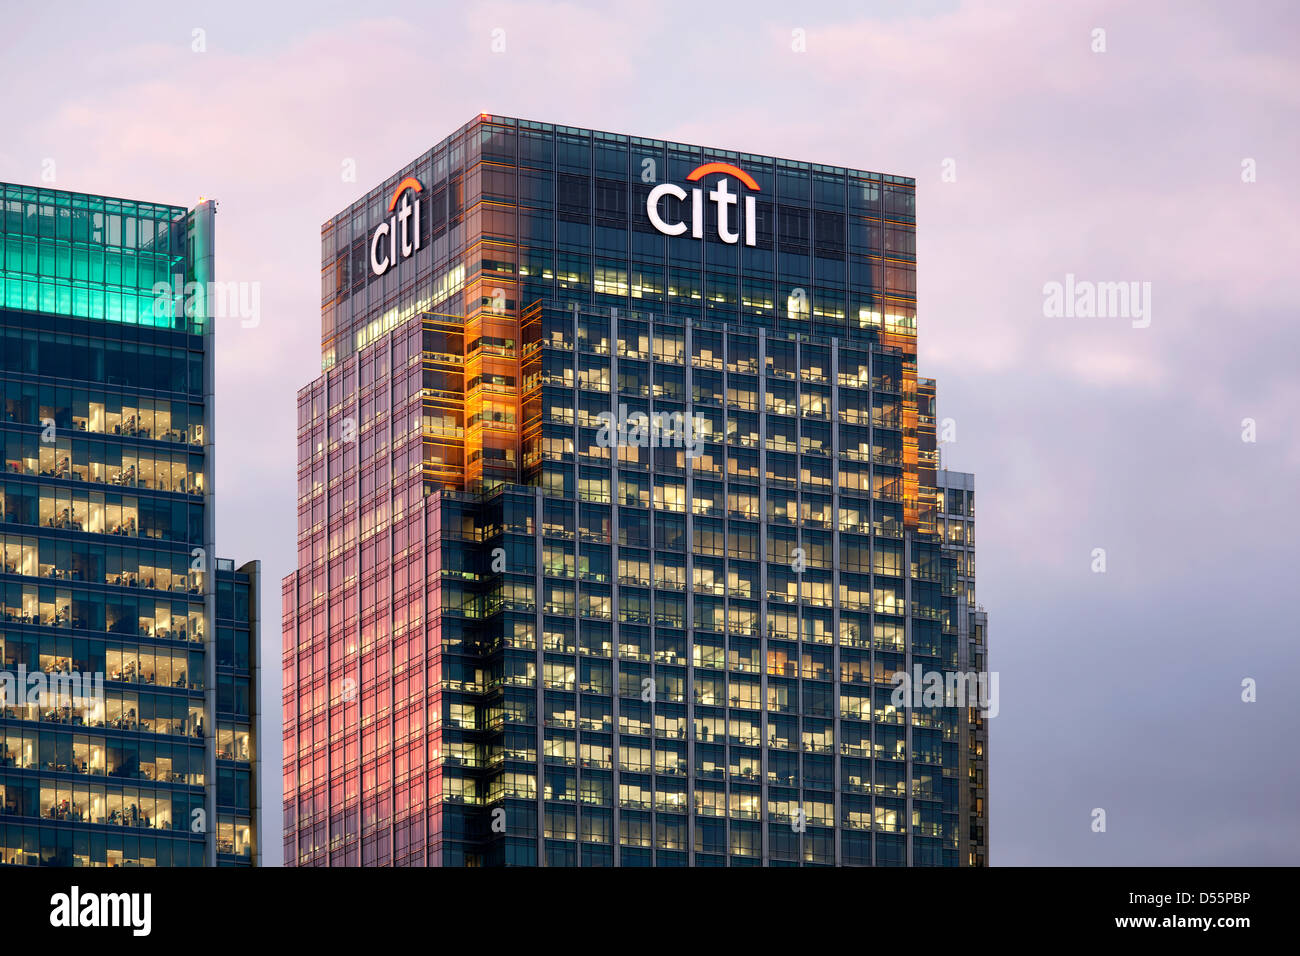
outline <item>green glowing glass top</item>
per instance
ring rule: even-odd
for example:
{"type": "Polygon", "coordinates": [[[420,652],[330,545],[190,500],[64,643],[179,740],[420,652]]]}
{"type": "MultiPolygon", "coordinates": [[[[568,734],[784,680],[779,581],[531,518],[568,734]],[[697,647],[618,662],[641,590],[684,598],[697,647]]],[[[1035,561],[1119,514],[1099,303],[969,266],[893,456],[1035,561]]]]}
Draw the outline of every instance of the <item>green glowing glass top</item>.
{"type": "Polygon", "coordinates": [[[161,297],[162,285],[177,291],[189,278],[186,251],[187,210],[182,207],[0,183],[0,307],[198,333],[202,332],[202,317],[176,314],[172,296],[161,297]]]}

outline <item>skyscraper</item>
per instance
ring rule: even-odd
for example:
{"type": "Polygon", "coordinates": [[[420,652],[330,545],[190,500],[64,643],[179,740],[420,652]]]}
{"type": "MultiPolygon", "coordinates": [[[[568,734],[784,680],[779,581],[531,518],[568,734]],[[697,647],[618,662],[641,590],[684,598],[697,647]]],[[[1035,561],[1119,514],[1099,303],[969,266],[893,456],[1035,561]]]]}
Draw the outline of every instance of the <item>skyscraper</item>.
{"type": "Polygon", "coordinates": [[[985,730],[978,708],[920,694],[932,676],[943,686],[984,660],[984,615],[973,602],[973,536],[949,548],[947,502],[974,505],[964,479],[939,479],[934,382],[917,378],[913,179],[483,114],[394,174],[322,227],[322,376],[298,394],[299,569],[284,580],[285,863],[308,865],[967,865],[984,863],[985,730]],[[920,678],[903,697],[895,673],[920,678]]]}
{"type": "Polygon", "coordinates": [[[201,202],[195,209],[0,183],[0,323],[2,327],[5,472],[0,490],[3,549],[0,697],[0,862],[59,866],[248,865],[258,859],[255,763],[258,562],[214,561],[215,519],[212,495],[214,374],[211,302],[214,202],[201,202]]]}

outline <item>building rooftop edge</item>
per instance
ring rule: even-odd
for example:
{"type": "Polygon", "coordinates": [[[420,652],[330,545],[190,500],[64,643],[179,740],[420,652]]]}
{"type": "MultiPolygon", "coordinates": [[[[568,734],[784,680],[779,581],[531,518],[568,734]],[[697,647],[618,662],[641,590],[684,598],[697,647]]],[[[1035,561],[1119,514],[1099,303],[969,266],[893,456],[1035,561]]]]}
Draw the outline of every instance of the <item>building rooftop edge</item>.
{"type": "MultiPolygon", "coordinates": [[[[889,181],[915,186],[915,177],[856,167],[822,163],[749,151],[689,143],[649,136],[583,127],[483,112],[438,140],[395,169],[403,170],[417,162],[424,154],[484,121],[518,127],[522,124],[529,128],[549,128],[553,130],[592,133],[608,136],[625,137],[630,140],[646,140],[708,153],[736,154],[768,158],[776,161],[848,173],[856,173],[889,181]]],[[[377,187],[373,185],[321,224],[322,231],[339,219],[377,187]]],[[[382,183],[399,174],[395,171],[378,182],[382,183]]]]}
{"type": "Polygon", "coordinates": [[[150,205],[174,210],[183,214],[190,212],[210,197],[201,197],[191,206],[152,199],[118,196],[60,188],[44,185],[0,181],[0,191],[9,188],[34,192],[38,194],[60,194],[65,196],[125,203],[150,205]]]}

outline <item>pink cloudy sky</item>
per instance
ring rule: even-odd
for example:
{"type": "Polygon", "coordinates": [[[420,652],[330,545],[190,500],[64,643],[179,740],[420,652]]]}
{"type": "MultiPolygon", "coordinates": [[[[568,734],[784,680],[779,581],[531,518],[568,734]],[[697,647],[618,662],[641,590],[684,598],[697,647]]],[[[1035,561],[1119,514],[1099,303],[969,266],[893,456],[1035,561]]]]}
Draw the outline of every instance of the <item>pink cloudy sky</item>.
{"type": "MultiPolygon", "coordinates": [[[[480,111],[904,174],[917,178],[921,373],[939,378],[940,414],[957,425],[945,462],[978,475],[980,599],[991,611],[992,667],[1001,672],[1001,713],[992,726],[992,856],[995,864],[1297,863],[1297,630],[1294,611],[1300,442],[1295,291],[1300,17],[1285,3],[987,3],[697,4],[484,3],[480,4],[223,4],[207,13],[170,4],[123,4],[108,23],[93,3],[72,12],[34,4],[7,12],[0,40],[0,181],[38,184],[51,159],[58,188],[186,204],[217,197],[219,277],[262,283],[262,324],[219,328],[217,492],[223,554],[264,560],[265,672],[278,674],[278,581],[294,561],[294,392],[319,371],[319,223],[480,111]],[[1151,326],[1135,330],[1128,319],[1045,318],[1042,287],[1070,273],[1083,280],[1151,282],[1151,326]],[[1107,808],[1108,833],[1089,832],[1091,808],[1107,808]],[[1258,703],[1239,702],[1242,678],[1259,680],[1258,703]],[[1091,550],[1107,549],[1108,573],[1091,574],[1091,550]],[[1243,418],[1257,421],[1257,442],[1241,441],[1243,418]],[[1094,29],[1105,30],[1105,53],[1092,52],[1094,29]],[[1242,182],[1242,161],[1253,160],[1256,182],[1242,182]],[[806,52],[793,50],[794,30],[805,30],[806,52]],[[505,52],[491,50],[496,28],[504,30],[505,52]],[[357,183],[339,173],[353,159],[357,183]]],[[[269,857],[279,857],[278,777],[267,785],[269,857]]],[[[278,738],[270,734],[267,769],[278,767],[278,738]]]]}

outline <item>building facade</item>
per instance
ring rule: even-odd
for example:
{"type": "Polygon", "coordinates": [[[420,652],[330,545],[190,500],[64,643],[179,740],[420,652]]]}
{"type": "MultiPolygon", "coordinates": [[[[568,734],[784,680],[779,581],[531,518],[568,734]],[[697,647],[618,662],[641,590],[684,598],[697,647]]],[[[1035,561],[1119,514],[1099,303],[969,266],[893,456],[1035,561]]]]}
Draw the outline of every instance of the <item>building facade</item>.
{"type": "Polygon", "coordinates": [[[983,863],[984,755],[971,708],[896,697],[896,672],[957,675],[985,639],[963,550],[949,547],[935,431],[935,383],[917,377],[913,179],[483,115],[412,162],[322,227],[322,376],[298,394],[299,569],[283,581],[285,864],[306,865],[969,865],[983,863]]]}
{"type": "Polygon", "coordinates": [[[212,280],[214,202],[201,202],[195,209],[0,183],[0,318],[5,469],[0,494],[3,545],[0,698],[0,862],[6,865],[100,866],[249,865],[258,860],[256,770],[257,563],[214,562],[213,451],[213,331],[206,300],[190,293],[212,280]]]}
{"type": "MultiPolygon", "coordinates": [[[[946,550],[955,556],[959,606],[967,609],[958,619],[958,671],[964,673],[989,674],[986,637],[988,613],[975,597],[975,492],[974,475],[942,469],[937,472],[938,504],[939,513],[937,530],[946,550]]],[[[969,707],[959,712],[959,733],[962,738],[958,779],[964,781],[961,808],[965,831],[962,835],[962,856],[967,865],[988,866],[988,783],[987,779],[988,719],[996,714],[996,696],[994,692],[993,708],[969,707]]]]}

